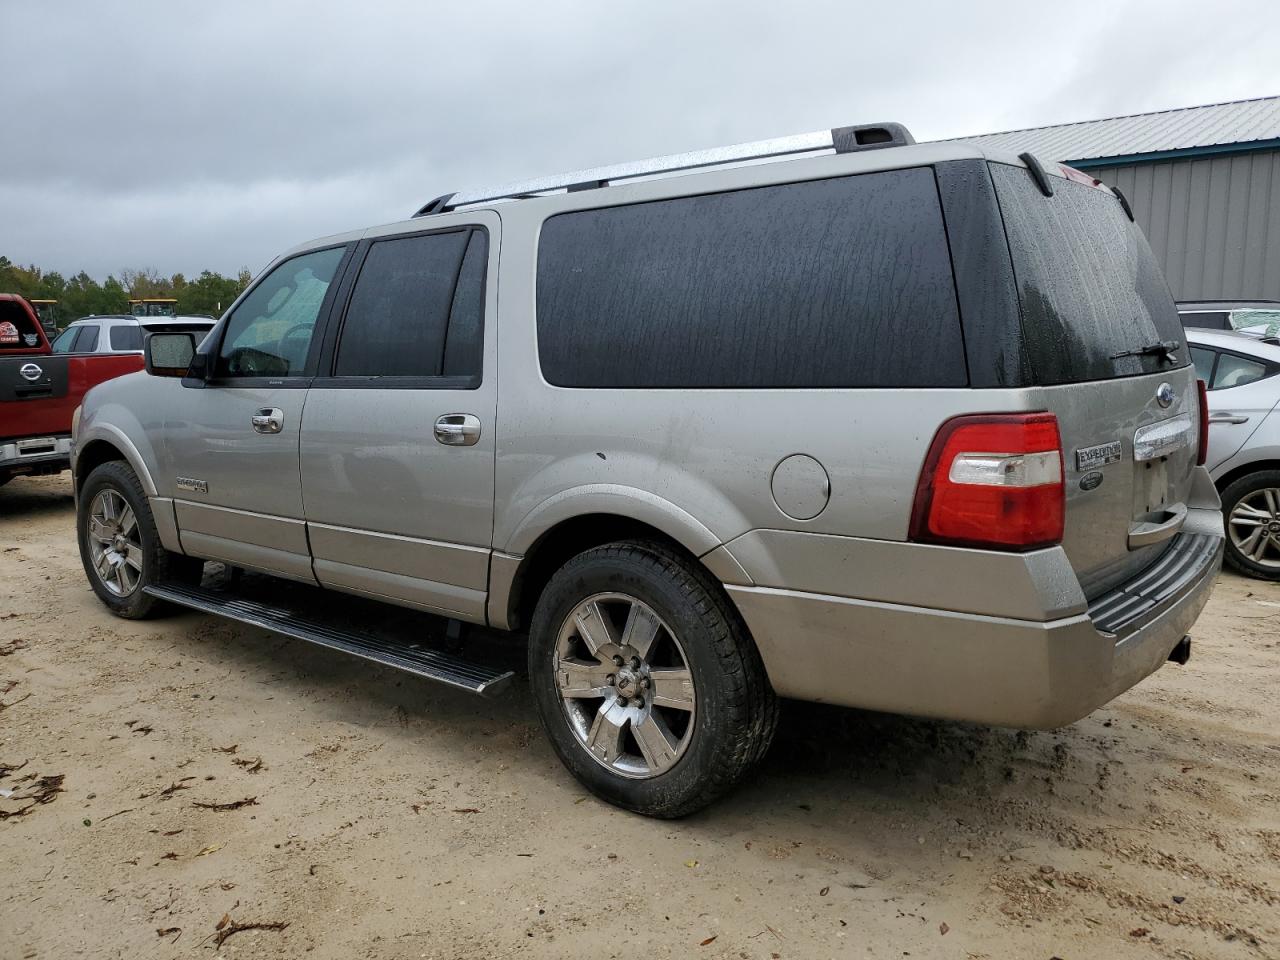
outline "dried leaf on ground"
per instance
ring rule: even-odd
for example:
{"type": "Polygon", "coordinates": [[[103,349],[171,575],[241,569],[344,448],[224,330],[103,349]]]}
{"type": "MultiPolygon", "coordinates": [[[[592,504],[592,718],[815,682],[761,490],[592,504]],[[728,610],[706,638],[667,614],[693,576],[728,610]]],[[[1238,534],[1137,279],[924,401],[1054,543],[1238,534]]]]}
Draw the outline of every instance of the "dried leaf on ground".
{"type": "Polygon", "coordinates": [[[245,772],[253,775],[266,768],[265,767],[262,758],[258,757],[251,760],[244,758],[234,757],[231,762],[241,767],[245,768],[245,772]]]}
{"type": "Polygon", "coordinates": [[[707,946],[714,942],[717,938],[717,935],[714,935],[707,938],[700,942],[699,946],[707,946]]]}
{"type": "Polygon", "coordinates": [[[228,754],[235,754],[238,748],[238,744],[232,744],[225,747],[214,747],[213,750],[228,754]]]}
{"type": "MultiPolygon", "coordinates": [[[[238,933],[249,930],[260,930],[283,931],[291,924],[286,921],[254,921],[242,923],[235,921],[231,921],[224,926],[220,921],[215,939],[215,947],[219,949],[228,938],[238,933]]],[[[224,921],[230,920],[229,916],[224,915],[224,921]]]]}
{"type": "Polygon", "coordinates": [[[176,934],[173,941],[175,944],[182,931],[181,927],[169,927],[167,928],[157,928],[156,932],[158,937],[164,937],[176,934]]]}
{"type": "Polygon", "coordinates": [[[253,805],[257,805],[257,799],[255,795],[254,797],[247,797],[240,800],[220,803],[214,802],[209,802],[193,801],[192,805],[199,808],[217,811],[227,811],[234,810],[253,805]]]}
{"type": "Polygon", "coordinates": [[[475,814],[480,812],[479,808],[468,807],[466,808],[457,808],[453,810],[454,813],[461,814],[475,814]]]}
{"type": "Polygon", "coordinates": [[[220,849],[224,845],[220,844],[211,844],[203,848],[194,855],[197,857],[202,857],[213,853],[220,849]]]}

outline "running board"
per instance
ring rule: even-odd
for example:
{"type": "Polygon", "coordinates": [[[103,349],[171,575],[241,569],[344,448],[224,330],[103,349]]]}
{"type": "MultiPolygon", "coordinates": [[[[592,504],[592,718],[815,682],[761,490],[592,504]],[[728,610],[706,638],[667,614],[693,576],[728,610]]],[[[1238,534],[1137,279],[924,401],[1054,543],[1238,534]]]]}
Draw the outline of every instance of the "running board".
{"type": "Polygon", "coordinates": [[[402,644],[368,634],[336,629],[299,615],[292,609],[241,598],[223,592],[196,587],[168,584],[147,586],[143,589],[150,596],[182,606],[227,618],[349,654],[418,676],[486,697],[494,696],[509,686],[514,676],[513,672],[474,663],[438,650],[402,644]]]}

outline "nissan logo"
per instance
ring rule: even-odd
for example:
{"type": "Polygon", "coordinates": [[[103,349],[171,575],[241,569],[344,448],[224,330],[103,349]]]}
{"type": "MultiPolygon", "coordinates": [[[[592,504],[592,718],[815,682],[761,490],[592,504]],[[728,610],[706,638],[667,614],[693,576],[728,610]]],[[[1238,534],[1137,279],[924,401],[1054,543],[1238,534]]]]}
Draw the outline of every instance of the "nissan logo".
{"type": "Polygon", "coordinates": [[[26,363],[19,369],[19,373],[25,380],[33,382],[38,380],[43,376],[43,371],[41,367],[34,363],[26,363]]]}
{"type": "Polygon", "coordinates": [[[1175,401],[1175,392],[1173,387],[1167,382],[1163,382],[1158,386],[1155,396],[1157,401],[1161,407],[1168,408],[1175,401]]]}

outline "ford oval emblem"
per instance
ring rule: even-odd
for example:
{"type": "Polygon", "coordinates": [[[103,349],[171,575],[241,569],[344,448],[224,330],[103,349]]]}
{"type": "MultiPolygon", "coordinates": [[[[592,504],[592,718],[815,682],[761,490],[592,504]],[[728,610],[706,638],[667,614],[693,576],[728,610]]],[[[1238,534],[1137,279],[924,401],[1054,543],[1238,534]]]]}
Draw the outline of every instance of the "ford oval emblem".
{"type": "Polygon", "coordinates": [[[1155,396],[1157,401],[1162,408],[1167,408],[1172,405],[1176,397],[1174,389],[1168,382],[1163,382],[1158,387],[1155,396]]]}
{"type": "Polygon", "coordinates": [[[19,370],[20,375],[25,379],[31,382],[39,380],[43,374],[42,368],[34,363],[25,363],[19,370]]]}
{"type": "Polygon", "coordinates": [[[1081,477],[1079,481],[1079,486],[1082,491],[1090,491],[1095,489],[1100,486],[1104,479],[1104,474],[1100,471],[1093,471],[1081,477]]]}

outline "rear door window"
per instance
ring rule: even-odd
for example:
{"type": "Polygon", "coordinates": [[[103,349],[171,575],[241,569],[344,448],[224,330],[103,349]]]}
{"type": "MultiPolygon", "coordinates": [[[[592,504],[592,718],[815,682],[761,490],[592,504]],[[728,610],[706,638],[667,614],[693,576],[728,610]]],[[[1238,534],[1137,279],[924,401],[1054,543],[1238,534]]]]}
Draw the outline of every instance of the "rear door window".
{"type": "Polygon", "coordinates": [[[332,374],[338,377],[399,378],[479,377],[482,328],[483,294],[487,245],[483,230],[462,230],[377,240],[370,245],[346,309],[332,374]]]}
{"type": "Polygon", "coordinates": [[[97,350],[99,341],[99,326],[95,324],[87,324],[81,327],[72,352],[81,353],[89,353],[97,350]]]}
{"type": "Polygon", "coordinates": [[[1156,355],[1138,355],[1133,352],[1163,341],[1184,342],[1182,324],[1166,282],[1140,228],[1128,219],[1117,199],[1110,191],[1053,176],[1054,195],[1047,197],[1041,193],[1027,169],[993,162],[990,167],[1001,207],[1022,309],[1023,334],[1036,382],[1044,384],[1090,381],[1162,372],[1190,362],[1183,350],[1172,365],[1156,355]]]}
{"type": "Polygon", "coordinates": [[[565,213],[544,222],[538,252],[536,305],[539,358],[544,377],[552,384],[569,387],[672,388],[932,387],[967,385],[968,378],[954,284],[934,173],[930,168],[915,168],[565,213]]]}

